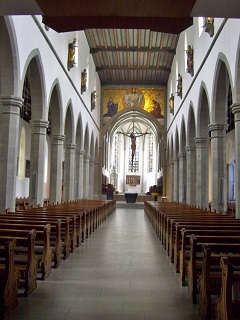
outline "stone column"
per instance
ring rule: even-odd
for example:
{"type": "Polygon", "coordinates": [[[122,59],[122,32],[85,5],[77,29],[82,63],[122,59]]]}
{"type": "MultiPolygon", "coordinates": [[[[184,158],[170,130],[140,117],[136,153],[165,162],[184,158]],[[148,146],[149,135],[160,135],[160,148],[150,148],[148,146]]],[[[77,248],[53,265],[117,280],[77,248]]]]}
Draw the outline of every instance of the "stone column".
{"type": "Polygon", "coordinates": [[[206,137],[197,137],[195,138],[196,148],[196,205],[199,207],[208,208],[208,176],[208,142],[210,140],[206,137]]]}
{"type": "Polygon", "coordinates": [[[212,201],[211,210],[214,211],[214,210],[218,211],[225,212],[227,208],[227,196],[226,198],[227,193],[226,176],[227,178],[226,169],[226,124],[210,124],[209,129],[211,133],[211,156],[212,178],[212,201]]]}
{"type": "Polygon", "coordinates": [[[239,104],[236,103],[231,106],[232,113],[234,114],[235,126],[235,149],[236,169],[236,184],[235,188],[236,192],[235,205],[236,218],[240,219],[240,104],[239,104]]]}
{"type": "Polygon", "coordinates": [[[98,162],[94,162],[94,182],[93,195],[93,199],[100,199],[101,191],[101,189],[99,189],[99,181],[101,173],[100,167],[100,163],[98,162]]]}
{"type": "Polygon", "coordinates": [[[90,159],[89,170],[89,199],[93,199],[93,194],[94,182],[95,184],[94,180],[95,176],[94,178],[94,159],[92,158],[90,159]]]}
{"type": "Polygon", "coordinates": [[[77,184],[76,197],[78,199],[82,199],[83,197],[83,160],[84,150],[78,150],[76,153],[76,186],[77,184]]]}
{"type": "Polygon", "coordinates": [[[45,156],[46,132],[48,125],[48,121],[42,120],[30,120],[31,128],[31,148],[30,171],[30,175],[29,198],[29,204],[35,206],[39,204],[43,207],[44,197],[44,182],[45,156]]]}
{"type": "Polygon", "coordinates": [[[15,211],[16,193],[17,160],[17,158],[19,155],[19,128],[20,112],[23,102],[22,98],[18,97],[11,96],[9,97],[1,97],[0,122],[0,135],[1,139],[0,148],[0,182],[0,195],[1,193],[0,202],[0,212],[4,213],[6,208],[10,208],[11,211],[15,211]]]}
{"type": "Polygon", "coordinates": [[[185,152],[181,152],[178,154],[179,162],[179,202],[182,203],[186,203],[186,154],[185,152]]]}
{"type": "Polygon", "coordinates": [[[174,200],[175,202],[179,202],[179,161],[178,157],[176,157],[173,159],[174,167],[174,200]]]}
{"type": "Polygon", "coordinates": [[[74,144],[66,144],[65,151],[65,155],[64,174],[64,199],[65,201],[74,200],[75,198],[75,163],[76,145],[74,144]]]}
{"type": "Polygon", "coordinates": [[[89,199],[89,185],[90,163],[90,155],[85,155],[84,159],[84,163],[83,182],[83,197],[87,199],[89,199]]]}
{"type": "Polygon", "coordinates": [[[174,163],[171,159],[169,165],[169,174],[170,178],[169,176],[170,192],[169,196],[170,198],[170,202],[173,202],[174,200],[174,163]]]}
{"type": "Polygon", "coordinates": [[[51,151],[50,182],[50,198],[49,200],[51,204],[54,203],[61,203],[62,195],[62,181],[63,179],[62,174],[63,152],[63,146],[65,138],[65,137],[66,136],[58,134],[60,135],[52,135],[51,138],[51,151]]]}
{"type": "Polygon", "coordinates": [[[186,180],[187,184],[186,185],[186,203],[189,204],[196,205],[196,150],[195,146],[187,146],[185,147],[186,153],[186,173],[187,178],[186,180]]]}

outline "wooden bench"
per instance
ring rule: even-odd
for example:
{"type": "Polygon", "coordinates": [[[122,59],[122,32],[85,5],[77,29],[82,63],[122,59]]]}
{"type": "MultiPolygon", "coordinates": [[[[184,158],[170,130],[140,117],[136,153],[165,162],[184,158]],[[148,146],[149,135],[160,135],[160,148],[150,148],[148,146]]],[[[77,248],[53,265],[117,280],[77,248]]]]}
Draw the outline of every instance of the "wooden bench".
{"type": "Polygon", "coordinates": [[[227,257],[233,263],[239,263],[240,255],[240,244],[224,244],[218,246],[218,250],[223,251],[220,253],[213,253],[217,249],[207,245],[203,247],[204,259],[203,257],[202,273],[200,277],[198,282],[199,292],[199,310],[201,319],[206,320],[211,319],[214,315],[216,298],[220,296],[221,292],[222,276],[222,272],[220,266],[220,262],[222,257],[227,257]]]}
{"type": "MultiPolygon", "coordinates": [[[[4,223],[25,224],[30,224],[43,225],[50,224],[51,226],[56,224],[59,220],[61,221],[61,225],[60,234],[62,247],[61,250],[63,258],[63,259],[67,259],[69,257],[71,249],[70,231],[69,223],[70,225],[70,218],[68,217],[64,217],[60,219],[56,217],[48,217],[30,216],[17,216],[11,214],[7,214],[5,215],[0,215],[0,223],[4,223]]],[[[54,234],[54,239],[56,239],[55,236],[54,234]]]]}
{"type": "Polygon", "coordinates": [[[207,228],[206,229],[206,225],[192,225],[191,222],[189,223],[176,223],[175,228],[175,232],[174,253],[174,262],[175,270],[177,273],[180,272],[180,254],[183,254],[184,254],[186,245],[190,245],[190,241],[187,241],[186,237],[188,237],[192,234],[202,234],[200,233],[207,235],[209,231],[214,232],[212,231],[221,232],[227,231],[227,233],[231,231],[231,229],[234,233],[240,232],[240,225],[237,224],[239,223],[234,223],[227,226],[228,225],[219,225],[215,224],[211,225],[208,224],[207,228]],[[181,252],[182,249],[182,253],[181,252]]]}
{"type": "Polygon", "coordinates": [[[208,245],[214,253],[222,252],[226,253],[231,252],[235,253],[240,252],[240,236],[196,236],[192,235],[190,238],[190,253],[189,260],[187,265],[187,269],[188,291],[193,303],[196,303],[198,290],[197,283],[198,279],[202,273],[203,260],[204,256],[203,249],[203,245],[208,245]]]}
{"type": "MultiPolygon", "coordinates": [[[[176,260],[178,259],[179,263],[180,278],[183,286],[185,285],[185,283],[187,272],[187,266],[191,256],[192,245],[196,245],[191,243],[191,239],[192,235],[193,235],[199,239],[200,236],[202,240],[203,239],[206,239],[206,241],[210,241],[210,236],[215,237],[213,236],[219,237],[224,236],[228,237],[229,236],[240,236],[239,226],[236,230],[234,230],[233,226],[225,226],[225,229],[218,229],[218,225],[210,226],[208,225],[206,230],[198,230],[181,228],[181,244],[180,255],[179,260],[177,256],[176,260]]],[[[200,253],[200,257],[201,255],[201,245],[199,249],[200,253]]]]}
{"type": "Polygon", "coordinates": [[[221,286],[221,292],[220,296],[216,301],[215,310],[216,320],[228,320],[239,319],[240,311],[240,300],[239,296],[240,294],[239,290],[240,276],[239,272],[240,268],[240,259],[235,258],[234,261],[230,258],[226,257],[222,257],[220,263],[222,271],[221,286]]]}
{"type": "Polygon", "coordinates": [[[23,281],[24,295],[27,296],[37,288],[37,276],[38,260],[35,255],[34,248],[34,244],[36,236],[36,230],[32,229],[31,231],[19,230],[14,230],[14,232],[11,232],[11,235],[4,235],[4,232],[0,231],[0,244],[2,245],[7,241],[11,241],[12,239],[16,239],[15,251],[14,260],[15,265],[20,274],[20,287],[23,281]]]}
{"type": "Polygon", "coordinates": [[[2,248],[0,251],[0,258],[2,262],[2,267],[0,270],[0,318],[3,319],[11,313],[18,305],[18,293],[19,281],[20,277],[19,273],[15,267],[14,260],[14,253],[16,242],[15,238],[4,243],[2,241],[2,248]]]}

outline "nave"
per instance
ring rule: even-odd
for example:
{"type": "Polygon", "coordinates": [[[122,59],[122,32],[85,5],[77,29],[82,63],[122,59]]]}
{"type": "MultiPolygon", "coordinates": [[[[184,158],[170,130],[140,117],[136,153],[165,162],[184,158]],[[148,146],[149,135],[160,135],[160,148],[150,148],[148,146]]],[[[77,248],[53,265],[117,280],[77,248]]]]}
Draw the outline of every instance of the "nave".
{"type": "Polygon", "coordinates": [[[57,269],[53,269],[51,275],[43,281],[39,281],[37,289],[27,298],[19,298],[19,306],[7,320],[56,320],[80,320],[98,320],[105,319],[123,320],[127,319],[136,320],[154,320],[158,319],[165,320],[195,320],[199,319],[198,305],[192,305],[187,292],[188,288],[181,286],[179,278],[168,258],[147,217],[142,209],[132,209],[118,208],[65,262],[64,260],[57,269]]]}

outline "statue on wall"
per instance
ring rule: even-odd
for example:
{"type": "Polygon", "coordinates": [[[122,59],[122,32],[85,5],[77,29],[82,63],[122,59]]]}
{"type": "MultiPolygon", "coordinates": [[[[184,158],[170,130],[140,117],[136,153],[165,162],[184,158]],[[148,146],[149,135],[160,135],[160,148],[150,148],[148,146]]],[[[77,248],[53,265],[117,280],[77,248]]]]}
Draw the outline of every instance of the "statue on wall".
{"type": "Polygon", "coordinates": [[[187,58],[187,68],[186,70],[192,77],[194,73],[194,69],[193,54],[194,52],[192,47],[190,46],[192,45],[188,45],[186,52],[187,58]]]}
{"type": "Polygon", "coordinates": [[[76,63],[76,56],[77,40],[78,39],[74,38],[73,42],[69,44],[68,49],[68,70],[69,72],[71,68],[73,68],[76,63]]]}
{"type": "Polygon", "coordinates": [[[177,92],[176,92],[178,96],[182,99],[182,77],[178,72],[177,87],[177,92]]]}
{"type": "Polygon", "coordinates": [[[96,90],[94,90],[91,94],[91,111],[95,109],[96,107],[96,90]]]}
{"type": "Polygon", "coordinates": [[[171,95],[169,99],[169,105],[170,113],[174,114],[174,96],[172,92],[171,95]]]}
{"type": "Polygon", "coordinates": [[[81,77],[81,94],[87,90],[87,73],[85,68],[82,72],[81,77]]]}
{"type": "Polygon", "coordinates": [[[203,27],[204,29],[205,27],[205,32],[207,32],[210,36],[211,38],[214,34],[214,18],[212,17],[208,17],[206,18],[205,19],[205,23],[203,27]]]}

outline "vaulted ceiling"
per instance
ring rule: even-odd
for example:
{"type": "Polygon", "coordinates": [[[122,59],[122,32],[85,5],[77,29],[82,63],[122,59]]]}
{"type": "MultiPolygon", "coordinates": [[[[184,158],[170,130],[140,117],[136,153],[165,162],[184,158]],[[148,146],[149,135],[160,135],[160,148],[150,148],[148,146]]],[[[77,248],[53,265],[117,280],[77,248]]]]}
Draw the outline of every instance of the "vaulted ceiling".
{"type": "Polygon", "coordinates": [[[232,0],[118,0],[37,0],[0,0],[0,15],[19,14],[34,14],[43,16],[43,23],[58,32],[64,32],[80,30],[85,30],[90,49],[102,84],[135,84],[166,85],[170,72],[180,33],[192,25],[192,19],[197,16],[214,17],[227,17],[240,18],[240,1],[232,0]]]}

